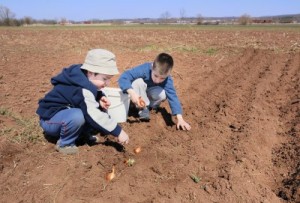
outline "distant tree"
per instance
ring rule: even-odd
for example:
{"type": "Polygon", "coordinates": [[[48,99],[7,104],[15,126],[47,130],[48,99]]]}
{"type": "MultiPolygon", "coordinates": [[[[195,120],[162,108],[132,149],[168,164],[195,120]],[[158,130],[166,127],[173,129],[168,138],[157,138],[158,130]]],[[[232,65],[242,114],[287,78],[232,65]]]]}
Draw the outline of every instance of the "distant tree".
{"type": "Polygon", "coordinates": [[[63,18],[61,18],[60,23],[61,25],[65,25],[69,22],[68,21],[64,16],[63,18]]]}
{"type": "Polygon", "coordinates": [[[29,25],[33,23],[33,19],[31,17],[25,16],[23,19],[23,23],[27,25],[29,25]]]}
{"type": "Polygon", "coordinates": [[[0,18],[1,24],[8,26],[10,26],[14,25],[14,20],[15,14],[12,12],[11,12],[9,8],[5,7],[0,5],[0,18]]]}
{"type": "Polygon", "coordinates": [[[45,24],[50,25],[54,25],[58,23],[58,21],[56,20],[52,20],[45,19],[37,21],[37,23],[45,24]]]}
{"type": "Polygon", "coordinates": [[[196,18],[197,20],[197,25],[199,25],[203,24],[203,18],[201,14],[198,14],[196,18]]]}
{"type": "Polygon", "coordinates": [[[240,17],[238,20],[239,24],[242,25],[246,25],[251,23],[252,22],[251,17],[250,15],[246,14],[245,14],[241,16],[240,17]]]}
{"type": "Polygon", "coordinates": [[[293,16],[286,16],[279,18],[279,23],[292,23],[294,20],[293,16]]]}
{"type": "Polygon", "coordinates": [[[14,18],[13,20],[12,18],[12,25],[16,26],[20,26],[24,24],[23,20],[22,19],[20,20],[14,18]]]}
{"type": "Polygon", "coordinates": [[[181,9],[180,10],[180,19],[182,20],[186,17],[186,13],[184,8],[183,8],[181,9]]]}
{"type": "Polygon", "coordinates": [[[161,14],[161,18],[164,23],[167,23],[169,19],[171,16],[171,14],[167,11],[161,14]]]}

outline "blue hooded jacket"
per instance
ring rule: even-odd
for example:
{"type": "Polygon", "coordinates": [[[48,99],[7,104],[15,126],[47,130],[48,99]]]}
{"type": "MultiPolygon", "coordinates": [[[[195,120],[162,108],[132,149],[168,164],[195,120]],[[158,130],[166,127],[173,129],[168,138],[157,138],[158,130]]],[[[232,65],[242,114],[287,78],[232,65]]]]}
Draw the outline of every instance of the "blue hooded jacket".
{"type": "Polygon", "coordinates": [[[149,88],[155,86],[159,86],[165,90],[166,96],[170,106],[172,113],[172,115],[182,114],[182,108],[176,93],[175,87],[174,86],[172,77],[169,75],[162,83],[156,84],[153,81],[151,75],[152,69],[152,63],[148,62],[126,71],[121,75],[118,81],[120,87],[124,93],[128,93],[127,92],[128,89],[132,88],[132,82],[138,78],[142,78],[145,83],[147,84],[147,88],[149,88]]]}
{"type": "Polygon", "coordinates": [[[54,87],[51,91],[46,94],[44,98],[39,101],[39,106],[36,112],[40,117],[40,119],[47,120],[51,119],[56,113],[64,109],[71,108],[78,108],[82,110],[86,123],[90,124],[94,128],[106,134],[111,134],[117,137],[121,133],[121,128],[107,113],[100,110],[99,99],[104,95],[102,91],[98,91],[95,85],[91,83],[81,69],[81,64],[77,64],[63,69],[61,73],[51,79],[51,82],[54,87]]]}

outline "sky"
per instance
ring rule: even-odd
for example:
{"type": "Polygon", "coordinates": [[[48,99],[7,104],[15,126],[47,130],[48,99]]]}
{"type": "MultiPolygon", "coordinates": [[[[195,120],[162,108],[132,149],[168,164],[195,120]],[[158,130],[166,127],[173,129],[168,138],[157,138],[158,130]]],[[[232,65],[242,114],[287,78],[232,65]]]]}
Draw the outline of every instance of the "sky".
{"type": "Polygon", "coordinates": [[[122,19],[127,18],[131,19],[136,18],[160,18],[164,13],[168,12],[171,17],[196,17],[200,15],[204,17],[236,17],[247,14],[253,17],[287,14],[300,14],[300,0],[205,0],[122,0],[0,0],[0,5],[8,8],[14,13],[16,18],[22,18],[28,16],[37,19],[58,19],[65,18],[69,20],[79,21],[95,19],[103,20],[110,19],[122,19]]]}

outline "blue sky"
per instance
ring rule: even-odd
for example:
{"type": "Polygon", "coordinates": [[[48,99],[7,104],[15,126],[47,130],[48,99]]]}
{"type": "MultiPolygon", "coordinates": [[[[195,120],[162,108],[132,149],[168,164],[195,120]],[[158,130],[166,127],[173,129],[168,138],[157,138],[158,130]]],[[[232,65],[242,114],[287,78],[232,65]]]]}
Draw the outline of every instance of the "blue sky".
{"type": "Polygon", "coordinates": [[[253,17],[269,15],[294,14],[300,13],[300,0],[205,0],[134,0],[65,0],[0,0],[0,5],[7,7],[14,13],[16,14],[16,18],[22,18],[25,16],[29,16],[35,19],[58,19],[65,18],[77,21],[95,19],[139,18],[159,18],[164,13],[168,11],[171,17],[180,17],[181,10],[184,10],[185,17],[195,17],[199,15],[206,17],[240,16],[244,14],[247,14],[253,17]]]}

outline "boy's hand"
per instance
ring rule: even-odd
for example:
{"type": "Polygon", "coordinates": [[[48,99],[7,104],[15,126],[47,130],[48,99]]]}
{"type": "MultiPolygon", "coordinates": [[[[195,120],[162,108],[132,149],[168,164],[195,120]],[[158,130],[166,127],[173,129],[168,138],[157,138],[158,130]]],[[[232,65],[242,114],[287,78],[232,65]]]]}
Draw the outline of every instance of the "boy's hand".
{"type": "Polygon", "coordinates": [[[183,115],[178,114],[177,116],[177,120],[178,120],[176,125],[178,130],[180,129],[184,130],[188,130],[188,132],[191,128],[191,126],[186,122],[184,120],[182,116],[183,115]]]}
{"type": "Polygon", "coordinates": [[[146,107],[146,103],[145,102],[140,95],[138,102],[138,104],[139,108],[145,109],[144,108],[146,107]]]}
{"type": "Polygon", "coordinates": [[[142,96],[140,96],[132,89],[128,89],[127,91],[130,96],[131,101],[140,108],[144,108],[146,105],[145,106],[145,101],[140,97],[142,96]]]}
{"type": "Polygon", "coordinates": [[[108,109],[111,104],[111,102],[106,98],[108,97],[103,96],[100,100],[99,102],[101,107],[106,110],[108,110],[108,109]]]}
{"type": "Polygon", "coordinates": [[[129,137],[126,132],[122,130],[118,137],[118,142],[123,145],[126,144],[128,144],[129,140],[129,137]]]}

